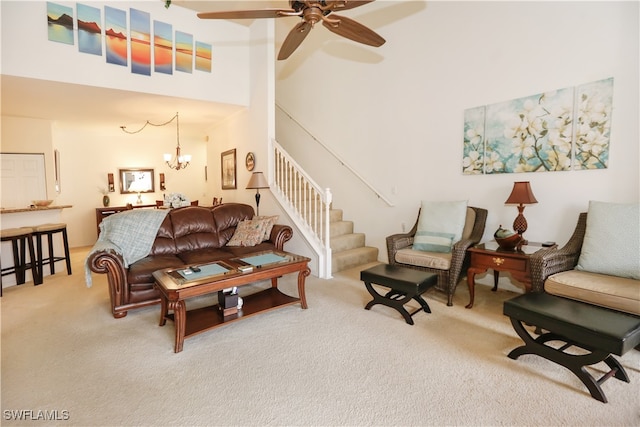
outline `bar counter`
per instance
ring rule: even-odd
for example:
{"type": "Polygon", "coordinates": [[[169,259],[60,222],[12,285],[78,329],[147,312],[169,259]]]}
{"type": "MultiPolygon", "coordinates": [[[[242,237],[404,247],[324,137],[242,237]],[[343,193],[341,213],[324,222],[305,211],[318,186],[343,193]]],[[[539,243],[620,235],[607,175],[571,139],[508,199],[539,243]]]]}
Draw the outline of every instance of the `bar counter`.
{"type": "Polygon", "coordinates": [[[0,208],[0,214],[17,213],[28,212],[39,211],[54,210],[58,209],[71,208],[73,205],[52,205],[44,207],[38,207],[16,208],[0,208]]]}

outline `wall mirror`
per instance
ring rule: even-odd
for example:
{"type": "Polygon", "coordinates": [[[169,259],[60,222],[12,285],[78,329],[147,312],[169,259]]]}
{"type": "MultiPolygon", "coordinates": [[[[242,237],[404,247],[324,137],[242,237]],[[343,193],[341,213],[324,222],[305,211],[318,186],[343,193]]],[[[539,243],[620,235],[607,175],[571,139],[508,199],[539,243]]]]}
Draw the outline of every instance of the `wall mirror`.
{"type": "Polygon", "coordinates": [[[139,193],[148,193],[155,192],[154,177],[154,169],[136,168],[129,169],[119,169],[120,185],[120,194],[139,193]]]}

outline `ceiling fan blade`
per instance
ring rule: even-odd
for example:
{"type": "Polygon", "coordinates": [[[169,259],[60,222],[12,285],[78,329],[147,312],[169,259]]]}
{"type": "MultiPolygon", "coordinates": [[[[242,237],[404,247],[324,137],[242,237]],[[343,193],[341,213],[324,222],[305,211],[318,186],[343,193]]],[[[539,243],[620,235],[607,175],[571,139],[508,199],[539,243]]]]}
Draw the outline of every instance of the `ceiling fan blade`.
{"type": "Polygon", "coordinates": [[[371,46],[378,47],[385,43],[386,40],[369,28],[349,18],[332,14],[330,19],[323,20],[323,25],[328,29],[334,33],[360,43],[366,44],[371,46]]]}
{"type": "Polygon", "coordinates": [[[276,18],[286,16],[290,16],[298,14],[294,9],[259,9],[257,10],[246,10],[230,11],[208,12],[202,12],[197,14],[198,17],[202,19],[245,19],[268,18],[276,18]]]}
{"type": "Polygon", "coordinates": [[[366,0],[360,1],[350,0],[347,0],[343,1],[339,1],[340,4],[335,6],[333,9],[334,11],[338,11],[356,8],[357,7],[373,2],[375,0],[366,0]]]}
{"type": "Polygon", "coordinates": [[[309,33],[312,28],[312,25],[305,21],[302,21],[294,27],[289,33],[283,43],[278,56],[277,60],[282,60],[286,59],[293,53],[306,37],[309,33]]]}

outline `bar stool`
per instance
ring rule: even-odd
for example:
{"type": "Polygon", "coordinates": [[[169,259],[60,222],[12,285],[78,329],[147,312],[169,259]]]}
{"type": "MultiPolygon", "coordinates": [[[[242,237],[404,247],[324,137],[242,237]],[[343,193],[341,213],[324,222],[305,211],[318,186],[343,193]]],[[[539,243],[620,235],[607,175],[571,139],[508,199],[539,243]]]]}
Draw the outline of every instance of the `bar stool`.
{"type": "Polygon", "coordinates": [[[66,223],[50,223],[48,224],[44,224],[33,227],[33,234],[36,240],[37,258],[38,270],[42,279],[43,275],[43,264],[48,263],[51,275],[55,274],[55,262],[66,260],[67,271],[68,275],[72,274],[66,223]],[[53,236],[58,233],[62,233],[62,236],[64,248],[64,256],[55,256],[53,244],[53,236]],[[48,243],[48,256],[43,258],[42,243],[42,237],[47,235],[48,243]]]}
{"type": "Polygon", "coordinates": [[[30,226],[0,230],[1,242],[11,242],[13,255],[14,265],[10,267],[0,268],[1,272],[0,277],[0,296],[2,296],[2,276],[11,274],[15,274],[16,278],[16,285],[24,284],[26,280],[26,271],[31,269],[34,285],[38,285],[42,283],[41,276],[38,271],[32,236],[33,230],[30,226]],[[29,262],[26,262],[26,250],[28,246],[29,262]]]}

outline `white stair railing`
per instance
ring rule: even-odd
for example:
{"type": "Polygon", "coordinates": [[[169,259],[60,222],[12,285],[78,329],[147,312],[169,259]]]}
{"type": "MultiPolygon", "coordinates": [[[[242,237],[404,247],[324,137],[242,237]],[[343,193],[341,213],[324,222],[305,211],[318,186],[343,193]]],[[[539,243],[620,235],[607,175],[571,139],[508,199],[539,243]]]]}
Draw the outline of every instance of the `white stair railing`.
{"type": "Polygon", "coordinates": [[[276,141],[272,141],[272,146],[270,150],[273,156],[272,184],[271,189],[273,193],[287,211],[296,225],[318,256],[318,277],[323,278],[331,278],[330,218],[329,213],[332,200],[331,190],[320,188],[276,141]]]}
{"type": "Polygon", "coordinates": [[[288,118],[288,122],[293,124],[293,126],[300,129],[305,133],[306,133],[311,140],[320,145],[328,154],[339,162],[341,166],[342,166],[348,170],[350,174],[371,190],[376,196],[388,206],[391,207],[395,205],[370,183],[342,158],[326,144],[320,140],[287,111],[280,104],[276,103],[276,108],[284,114],[279,116],[288,118]]]}

